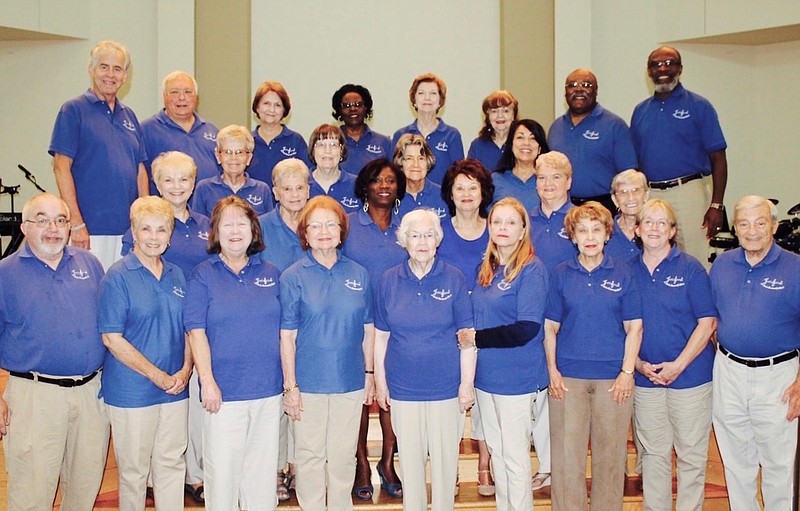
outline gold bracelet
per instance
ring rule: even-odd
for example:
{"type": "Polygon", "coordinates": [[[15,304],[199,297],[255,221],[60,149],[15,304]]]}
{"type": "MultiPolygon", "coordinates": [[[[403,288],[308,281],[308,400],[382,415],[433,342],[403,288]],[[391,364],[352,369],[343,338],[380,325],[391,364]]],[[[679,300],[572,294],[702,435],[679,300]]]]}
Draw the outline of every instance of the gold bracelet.
{"type": "Polygon", "coordinates": [[[295,382],[292,386],[286,387],[283,388],[283,394],[285,395],[292,391],[292,390],[297,389],[299,390],[299,385],[296,383],[295,382]]]}

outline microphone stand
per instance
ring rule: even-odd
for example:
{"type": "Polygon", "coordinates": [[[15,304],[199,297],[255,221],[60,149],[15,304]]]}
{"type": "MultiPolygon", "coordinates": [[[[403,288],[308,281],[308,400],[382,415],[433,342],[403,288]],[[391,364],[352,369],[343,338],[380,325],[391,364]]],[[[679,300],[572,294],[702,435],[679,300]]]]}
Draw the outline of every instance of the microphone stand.
{"type": "Polygon", "coordinates": [[[44,193],[47,191],[41,187],[37,182],[35,176],[31,174],[31,172],[26,169],[22,164],[18,164],[18,168],[23,172],[27,180],[31,182],[38,190],[44,193]]]}

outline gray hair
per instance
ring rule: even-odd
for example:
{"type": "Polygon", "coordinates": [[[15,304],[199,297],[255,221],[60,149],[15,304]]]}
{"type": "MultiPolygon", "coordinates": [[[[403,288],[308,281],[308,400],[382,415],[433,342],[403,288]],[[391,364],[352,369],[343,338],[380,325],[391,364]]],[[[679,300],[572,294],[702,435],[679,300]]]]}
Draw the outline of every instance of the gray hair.
{"type": "Polygon", "coordinates": [[[180,77],[185,77],[189,78],[192,84],[195,95],[199,94],[198,85],[196,79],[190,74],[184,71],[177,70],[170,73],[162,80],[162,95],[166,95],[169,82],[180,77]]]}
{"type": "Polygon", "coordinates": [[[740,211],[746,209],[751,209],[765,206],[768,208],[773,221],[777,221],[778,217],[777,206],[771,201],[763,196],[749,195],[741,198],[734,206],[734,220],[736,219],[740,211]]]}
{"type": "Polygon", "coordinates": [[[402,248],[407,248],[407,235],[412,225],[425,219],[429,219],[434,227],[435,238],[437,248],[443,238],[443,232],[438,214],[433,209],[427,208],[418,208],[404,215],[396,232],[397,242],[402,248]]]}
{"type": "Polygon", "coordinates": [[[126,71],[129,69],[131,61],[128,49],[122,44],[112,40],[102,40],[90,51],[90,56],[89,63],[92,69],[96,68],[98,64],[101,52],[108,51],[108,50],[115,51],[122,55],[124,62],[124,70],[126,71]]]}

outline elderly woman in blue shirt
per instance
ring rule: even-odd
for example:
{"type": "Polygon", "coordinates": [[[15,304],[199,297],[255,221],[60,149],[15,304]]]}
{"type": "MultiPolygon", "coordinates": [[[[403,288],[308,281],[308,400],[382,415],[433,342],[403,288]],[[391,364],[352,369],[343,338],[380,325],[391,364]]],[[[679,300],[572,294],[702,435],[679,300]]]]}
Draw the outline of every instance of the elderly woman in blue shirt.
{"type": "Polygon", "coordinates": [[[632,264],[633,274],[642,295],[644,333],[636,367],[636,387],[634,400],[636,431],[642,446],[643,489],[646,508],[656,510],[672,510],[672,460],[673,448],[677,456],[677,509],[698,510],[703,508],[709,432],[711,427],[713,346],[708,340],[716,327],[716,310],[712,297],[709,277],[701,263],[678,248],[675,243],[677,219],[671,204],[659,199],[652,199],[644,204],[637,216],[636,232],[643,246],[643,253],[632,264]]]}
{"type": "Polygon", "coordinates": [[[531,409],[538,392],[548,386],[541,328],[545,307],[547,287],[547,270],[535,255],[530,239],[530,221],[523,205],[514,198],[505,198],[495,204],[488,216],[490,239],[471,297],[475,319],[476,345],[480,349],[475,380],[483,430],[492,459],[498,509],[531,509],[533,505],[531,484],[530,439],[532,430],[531,409]]]}
{"type": "Polygon", "coordinates": [[[399,138],[394,151],[393,163],[401,169],[406,177],[406,192],[399,205],[397,215],[402,218],[405,214],[415,209],[422,207],[433,209],[439,218],[447,217],[447,208],[441,196],[441,187],[427,178],[428,173],[435,163],[435,158],[431,149],[423,137],[418,134],[406,133],[399,138]]]}
{"type": "Polygon", "coordinates": [[[275,209],[259,217],[264,243],[267,247],[260,253],[261,259],[271,261],[281,272],[304,255],[297,234],[300,215],[309,199],[309,186],[310,172],[304,161],[294,158],[289,158],[279,162],[272,171],[273,189],[276,205],[275,209]]]}
{"type": "Polygon", "coordinates": [[[276,500],[275,485],[265,485],[259,476],[277,471],[278,450],[276,442],[281,414],[281,381],[279,347],[279,272],[275,266],[261,260],[257,254],[263,247],[258,219],[252,208],[239,197],[229,196],[218,202],[212,213],[209,246],[210,258],[196,267],[191,278],[184,317],[200,382],[202,406],[206,411],[203,422],[206,503],[209,509],[271,509],[276,500]]]}
{"type": "Polygon", "coordinates": [[[627,435],[633,406],[634,369],[642,335],[642,303],[629,266],[604,254],[605,243],[611,234],[613,220],[607,209],[598,202],[590,201],[569,211],[565,219],[565,230],[578,248],[577,256],[560,264],[553,270],[545,317],[545,344],[549,377],[549,403],[553,476],[551,494],[554,511],[584,509],[587,505],[586,484],[586,448],[591,437],[593,482],[591,492],[592,508],[607,510],[622,510],[627,435]]]}
{"type": "Polygon", "coordinates": [[[384,409],[392,408],[392,423],[397,435],[400,467],[404,482],[403,504],[405,511],[427,509],[425,466],[429,457],[431,466],[431,508],[437,510],[453,509],[453,490],[456,484],[459,449],[466,411],[475,402],[473,383],[476,357],[474,348],[458,349],[457,332],[470,330],[473,326],[472,313],[466,282],[462,273],[436,256],[436,249],[443,236],[438,216],[432,209],[419,209],[405,215],[397,232],[397,242],[409,252],[406,261],[388,270],[381,279],[376,298],[376,331],[375,354],[376,390],[379,405],[384,409]]]}
{"type": "Polygon", "coordinates": [[[295,444],[296,488],[299,505],[304,509],[352,509],[351,491],[355,473],[355,456],[362,405],[371,404],[374,394],[373,344],[374,338],[372,295],[369,274],[365,268],[341,254],[340,249],[348,234],[348,219],[341,205],[331,197],[319,196],[310,200],[300,218],[298,233],[306,255],[287,269],[281,276],[281,357],[284,380],[284,410],[293,422],[295,444]]]}
{"type": "Polygon", "coordinates": [[[518,100],[507,90],[498,90],[488,95],[482,102],[482,109],[484,116],[484,123],[478,135],[470,144],[467,157],[477,159],[491,172],[497,170],[501,158],[505,149],[511,126],[518,118],[518,100]]]}
{"type": "Polygon", "coordinates": [[[642,250],[637,242],[635,230],[638,214],[649,197],[650,192],[647,178],[644,173],[633,169],[627,169],[615,175],[612,180],[610,193],[612,200],[617,207],[617,214],[614,219],[613,231],[604,252],[612,257],[630,263],[638,258],[642,250]]]}
{"type": "Polygon", "coordinates": [[[506,197],[514,197],[523,204],[528,212],[540,204],[536,188],[535,164],[539,155],[549,151],[544,129],[537,121],[530,119],[520,119],[512,124],[508,140],[496,171],[492,175],[495,188],[494,202],[506,197]]]}
{"type": "Polygon", "coordinates": [[[142,197],[132,203],[130,215],[135,249],[111,267],[101,283],[98,312],[98,327],[108,351],[103,366],[101,389],[110,420],[119,475],[119,509],[125,511],[144,510],[148,473],[152,472],[156,500],[160,508],[177,509],[183,506],[185,464],[183,456],[187,443],[188,392],[186,387],[191,371],[191,352],[186,342],[182,322],[186,281],[179,267],[162,259],[161,255],[167,249],[174,224],[172,207],[165,200],[155,197],[142,197]]]}

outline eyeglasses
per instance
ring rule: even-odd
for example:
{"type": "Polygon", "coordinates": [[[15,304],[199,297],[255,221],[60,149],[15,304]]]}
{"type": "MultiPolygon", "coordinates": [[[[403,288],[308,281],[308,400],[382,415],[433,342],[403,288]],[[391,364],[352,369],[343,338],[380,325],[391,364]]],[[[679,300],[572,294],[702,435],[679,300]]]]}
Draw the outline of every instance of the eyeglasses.
{"type": "Polygon", "coordinates": [[[667,229],[673,227],[673,225],[670,221],[646,219],[641,222],[641,226],[646,229],[656,229],[662,231],[667,229]]]}
{"type": "Polygon", "coordinates": [[[358,101],[356,102],[344,102],[340,105],[342,109],[356,108],[356,109],[360,108],[364,106],[363,102],[358,101]]]}
{"type": "Polygon", "coordinates": [[[58,217],[54,219],[50,219],[45,217],[39,217],[34,220],[24,220],[28,223],[36,224],[40,228],[45,229],[49,227],[51,223],[54,223],[58,228],[62,228],[66,226],[71,222],[65,217],[58,217]]]}
{"type": "Polygon", "coordinates": [[[642,189],[637,187],[633,187],[635,188],[624,189],[620,189],[615,191],[615,195],[621,196],[630,195],[638,195],[641,191],[642,193],[642,189]]]}
{"type": "Polygon", "coordinates": [[[311,232],[319,232],[324,228],[330,232],[337,230],[342,226],[338,222],[330,221],[325,223],[318,222],[314,222],[307,224],[306,229],[311,232]]]}
{"type": "Polygon", "coordinates": [[[681,61],[677,59],[669,59],[661,61],[648,61],[648,69],[657,69],[662,66],[667,67],[676,67],[681,65],[681,61]]]}
{"type": "Polygon", "coordinates": [[[231,156],[238,156],[250,154],[253,151],[251,151],[247,149],[224,149],[219,151],[220,154],[223,154],[230,157],[231,156]]]}
{"type": "Polygon", "coordinates": [[[182,95],[186,97],[192,97],[196,94],[193,90],[189,89],[171,89],[173,90],[169,90],[167,94],[171,97],[179,97],[182,95]]]}
{"type": "Polygon", "coordinates": [[[595,84],[593,82],[585,81],[569,81],[571,82],[566,82],[565,87],[567,89],[575,89],[579,87],[586,89],[590,89],[590,90],[595,88],[595,84]]]}
{"type": "Polygon", "coordinates": [[[319,140],[313,145],[317,149],[328,149],[333,150],[341,148],[341,144],[337,141],[333,140],[319,140]]]}
{"type": "Polygon", "coordinates": [[[406,235],[409,240],[416,241],[430,241],[435,240],[436,236],[434,230],[423,232],[413,231],[409,231],[406,235]]]}

